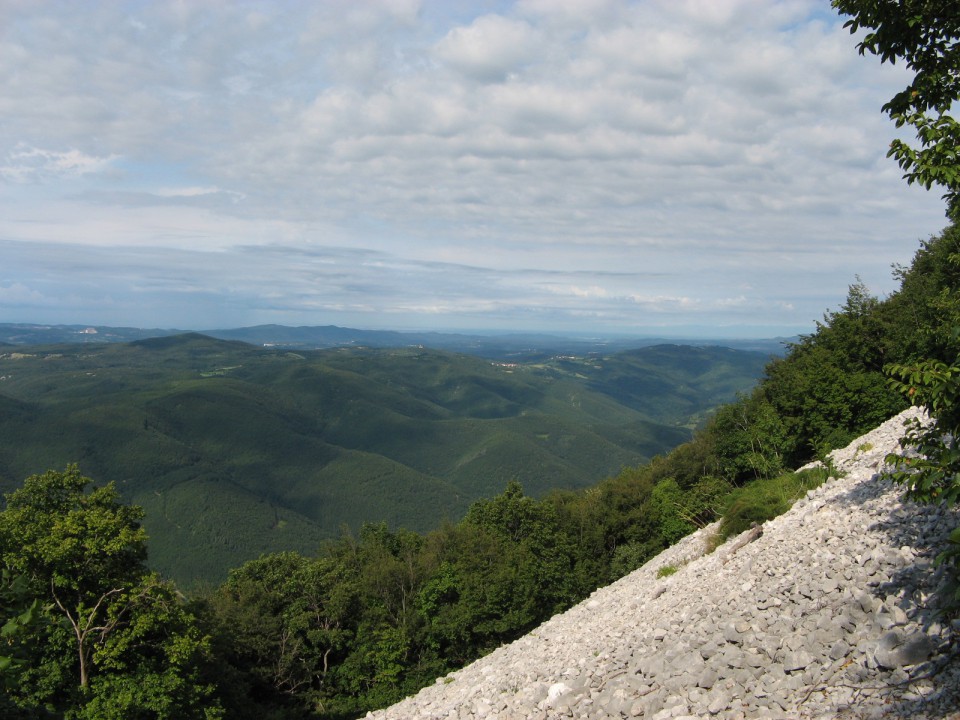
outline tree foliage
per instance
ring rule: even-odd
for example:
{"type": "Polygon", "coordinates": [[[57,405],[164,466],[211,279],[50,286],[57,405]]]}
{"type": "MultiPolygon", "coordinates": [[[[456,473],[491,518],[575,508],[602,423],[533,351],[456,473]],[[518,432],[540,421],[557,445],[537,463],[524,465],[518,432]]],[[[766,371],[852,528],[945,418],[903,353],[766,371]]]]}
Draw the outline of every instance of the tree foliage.
{"type": "Polygon", "coordinates": [[[30,649],[21,660],[18,686],[9,690],[9,702],[25,715],[39,708],[67,718],[219,718],[217,703],[208,700],[213,688],[200,680],[200,670],[208,655],[208,644],[172,586],[162,581],[146,569],[146,537],[140,525],[141,509],[121,504],[112,485],[87,490],[90,481],[72,465],[62,472],[52,471],[29,477],[21,488],[6,496],[6,507],[0,514],[0,564],[21,579],[23,593],[46,612],[47,622],[20,625],[17,632],[30,649]]]}
{"type": "Polygon", "coordinates": [[[899,365],[891,367],[891,384],[908,396],[919,406],[927,408],[936,421],[932,424],[918,419],[912,421],[902,443],[905,453],[892,455],[889,460],[894,469],[890,475],[896,482],[907,487],[907,497],[924,502],[944,502],[954,505],[960,498],[960,447],[956,436],[960,431],[960,356],[952,365],[934,360],[921,361],[913,365],[899,365]]]}
{"type": "MultiPolygon", "coordinates": [[[[928,188],[935,184],[945,188],[949,214],[956,224],[960,217],[960,124],[949,114],[960,93],[960,4],[953,0],[834,0],[833,6],[852,17],[846,24],[853,33],[865,27],[868,31],[859,44],[860,53],[878,54],[883,62],[903,61],[915,74],[912,82],[882,107],[899,126],[910,125],[917,131],[917,148],[895,139],[888,154],[896,158],[909,183],[918,182],[928,188]]],[[[941,237],[939,262],[933,264],[936,274],[904,276],[902,285],[940,283],[933,291],[919,344],[930,355],[893,361],[887,368],[891,386],[929,412],[932,422],[913,421],[902,443],[905,452],[887,458],[893,467],[889,477],[906,487],[908,496],[922,501],[955,504],[960,497],[960,450],[956,439],[960,433],[960,312],[960,300],[956,280],[960,265],[955,226],[941,237]]],[[[960,578],[960,529],[956,530],[942,558],[953,562],[955,577],[960,578]]],[[[953,599],[960,606],[960,588],[953,599]]]]}
{"type": "Polygon", "coordinates": [[[882,107],[898,127],[909,126],[916,132],[917,143],[914,147],[899,139],[892,141],[888,155],[896,159],[909,183],[918,183],[928,188],[937,185],[944,188],[951,214],[955,216],[960,198],[960,125],[950,113],[953,102],[960,94],[960,45],[960,4],[952,0],[833,0],[833,7],[851,18],[844,24],[852,32],[867,31],[858,44],[859,53],[879,56],[882,62],[903,62],[914,75],[912,81],[882,107]]]}

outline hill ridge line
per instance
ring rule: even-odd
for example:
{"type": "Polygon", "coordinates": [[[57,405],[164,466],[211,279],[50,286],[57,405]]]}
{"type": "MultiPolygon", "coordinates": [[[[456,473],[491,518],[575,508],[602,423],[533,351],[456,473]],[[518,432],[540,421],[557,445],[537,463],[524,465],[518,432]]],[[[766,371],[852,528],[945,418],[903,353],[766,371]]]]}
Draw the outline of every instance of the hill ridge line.
{"type": "Polygon", "coordinates": [[[897,451],[905,420],[920,412],[911,408],[829,456],[839,473],[795,504],[789,512],[762,525],[762,534],[733,552],[737,539],[706,555],[706,543],[715,525],[692,534],[634,571],[524,636],[387,709],[366,714],[368,719],[454,719],[653,718],[960,718],[960,669],[953,662],[960,622],[949,623],[938,617],[932,600],[944,582],[944,573],[932,563],[960,516],[956,510],[902,501],[902,490],[876,477],[887,453],[897,451]],[[679,568],[673,576],[657,579],[657,570],[667,564],[679,568]]]}

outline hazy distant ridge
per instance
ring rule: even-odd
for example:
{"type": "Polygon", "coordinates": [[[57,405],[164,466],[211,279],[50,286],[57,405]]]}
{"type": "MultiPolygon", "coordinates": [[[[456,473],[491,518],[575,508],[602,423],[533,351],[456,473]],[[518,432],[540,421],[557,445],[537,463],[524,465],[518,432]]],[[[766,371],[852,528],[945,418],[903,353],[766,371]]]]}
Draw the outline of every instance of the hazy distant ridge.
{"type": "MultiPolygon", "coordinates": [[[[472,334],[449,332],[400,332],[388,330],[365,330],[335,326],[305,326],[261,325],[251,327],[203,330],[202,334],[220,339],[237,340],[256,345],[312,349],[339,347],[391,347],[422,346],[495,358],[517,357],[526,359],[562,353],[583,354],[594,352],[608,353],[669,343],[696,346],[712,345],[782,355],[785,345],[797,338],[743,339],[701,338],[677,338],[646,336],[628,337],[624,336],[594,337],[532,333],[472,334]]],[[[0,344],[27,345],[70,343],[128,342],[143,339],[183,334],[186,330],[80,325],[0,324],[0,344]]]]}

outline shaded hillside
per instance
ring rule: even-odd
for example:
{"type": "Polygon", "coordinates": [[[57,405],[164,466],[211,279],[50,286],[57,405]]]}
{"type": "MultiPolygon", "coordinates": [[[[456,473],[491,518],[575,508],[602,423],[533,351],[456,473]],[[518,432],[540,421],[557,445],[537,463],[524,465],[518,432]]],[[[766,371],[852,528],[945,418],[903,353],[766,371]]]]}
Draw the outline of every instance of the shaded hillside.
{"type": "Polygon", "coordinates": [[[617,399],[620,403],[643,412],[652,419],[662,423],[696,425],[706,413],[731,400],[736,394],[750,389],[753,383],[745,383],[745,375],[760,378],[770,357],[762,353],[746,353],[725,347],[696,347],[666,344],[626,351],[608,356],[592,356],[585,358],[568,358],[557,361],[560,367],[583,378],[590,389],[617,399]]]}
{"type": "MultiPolygon", "coordinates": [[[[65,345],[0,352],[0,482],[7,491],[28,475],[76,461],[87,475],[116,482],[128,501],[145,507],[153,565],[183,581],[221,577],[227,568],[264,552],[287,549],[311,553],[322,539],[337,536],[341,527],[381,521],[423,532],[462,515],[472,501],[498,493],[508,481],[517,480],[534,496],[555,488],[581,488],[671,448],[690,438],[680,416],[672,426],[660,423],[665,395],[652,393],[646,404],[637,389],[622,403],[617,386],[599,374],[589,380],[561,365],[503,365],[473,357],[420,349],[365,350],[347,349],[295,353],[187,334],[119,344],[65,345]]],[[[689,388],[703,383],[703,369],[692,364],[686,376],[671,352],[660,367],[655,352],[642,363],[610,357],[619,383],[632,369],[656,376],[655,385],[677,383],[689,388]]],[[[740,385],[747,388],[758,373],[753,353],[733,353],[741,359],[740,385]]],[[[706,410],[713,401],[708,392],[706,404],[687,403],[692,415],[706,410]]]]}

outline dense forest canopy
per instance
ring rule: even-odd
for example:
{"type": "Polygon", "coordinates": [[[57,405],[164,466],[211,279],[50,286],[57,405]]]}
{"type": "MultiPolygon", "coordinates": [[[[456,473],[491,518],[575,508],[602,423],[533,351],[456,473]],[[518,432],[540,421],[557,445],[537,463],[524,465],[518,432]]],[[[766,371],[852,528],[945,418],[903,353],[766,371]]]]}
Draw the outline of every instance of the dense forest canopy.
{"type": "Polygon", "coordinates": [[[337,539],[344,524],[356,533],[365,522],[385,522],[426,533],[444,518],[461,518],[474,500],[497,494],[509,480],[517,480],[536,498],[553,488],[584,489],[625,467],[643,463],[691,438],[691,430],[719,405],[756,384],[769,355],[725,348],[660,345],[627,351],[504,362],[422,348],[346,348],[295,352],[188,334],[125,343],[67,344],[2,349],[0,358],[0,493],[14,490],[26,476],[75,463],[90,477],[112,479],[124,500],[142,507],[149,543],[149,566],[188,589],[195,583],[220,583],[231,568],[264,553],[289,550],[312,553],[323,539],[337,539]]]}

